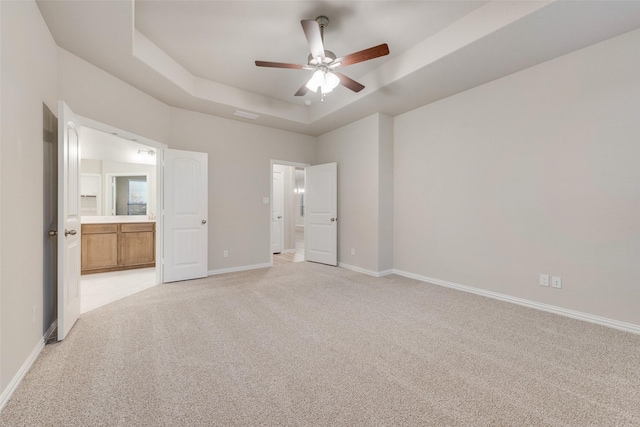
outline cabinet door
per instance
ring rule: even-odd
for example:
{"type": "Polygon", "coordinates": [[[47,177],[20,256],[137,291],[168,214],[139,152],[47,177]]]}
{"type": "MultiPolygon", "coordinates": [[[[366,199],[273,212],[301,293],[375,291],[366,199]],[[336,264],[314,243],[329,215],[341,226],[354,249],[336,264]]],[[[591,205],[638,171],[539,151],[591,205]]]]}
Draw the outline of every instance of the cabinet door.
{"type": "Polygon", "coordinates": [[[81,255],[81,263],[83,272],[90,270],[117,267],[118,263],[118,240],[117,225],[82,225],[81,255]]]}
{"type": "Polygon", "coordinates": [[[119,246],[119,262],[121,266],[132,266],[147,265],[151,266],[155,264],[155,224],[151,223],[138,223],[136,224],[121,224],[119,246]]]}

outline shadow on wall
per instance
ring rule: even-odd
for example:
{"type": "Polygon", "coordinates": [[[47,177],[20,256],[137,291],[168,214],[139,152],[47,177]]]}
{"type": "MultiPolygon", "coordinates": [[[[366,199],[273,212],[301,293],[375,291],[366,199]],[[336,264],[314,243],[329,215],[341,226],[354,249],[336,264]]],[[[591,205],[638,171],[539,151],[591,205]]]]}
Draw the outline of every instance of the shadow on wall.
{"type": "Polygon", "coordinates": [[[58,173],[57,159],[58,129],[56,116],[43,104],[43,235],[43,326],[43,335],[47,332],[49,328],[57,319],[57,237],[54,233],[57,229],[58,193],[57,189],[58,173]]]}

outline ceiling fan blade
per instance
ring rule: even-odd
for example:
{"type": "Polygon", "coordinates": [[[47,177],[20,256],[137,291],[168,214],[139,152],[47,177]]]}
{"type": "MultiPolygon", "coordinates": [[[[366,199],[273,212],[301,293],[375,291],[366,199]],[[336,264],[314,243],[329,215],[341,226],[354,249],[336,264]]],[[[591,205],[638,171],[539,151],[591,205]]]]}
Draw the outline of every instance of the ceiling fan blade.
{"type": "Polygon", "coordinates": [[[365,88],[365,86],[343,74],[338,72],[333,72],[340,80],[340,82],[342,85],[355,92],[358,92],[365,88]]]}
{"type": "Polygon", "coordinates": [[[276,62],[262,61],[255,61],[255,65],[261,67],[285,68],[288,69],[302,69],[307,66],[297,64],[283,63],[276,62]]]}
{"type": "Polygon", "coordinates": [[[303,96],[308,92],[308,88],[307,87],[305,82],[295,94],[295,96],[303,96]]]}
{"type": "Polygon", "coordinates": [[[301,24],[309,45],[310,51],[314,59],[320,57],[323,61],[325,57],[323,42],[319,24],[314,20],[302,20],[301,24]]]}
{"type": "Polygon", "coordinates": [[[333,63],[340,63],[341,66],[345,66],[350,65],[368,60],[387,55],[389,54],[389,49],[386,43],[374,47],[350,54],[340,58],[337,58],[333,63]]]}

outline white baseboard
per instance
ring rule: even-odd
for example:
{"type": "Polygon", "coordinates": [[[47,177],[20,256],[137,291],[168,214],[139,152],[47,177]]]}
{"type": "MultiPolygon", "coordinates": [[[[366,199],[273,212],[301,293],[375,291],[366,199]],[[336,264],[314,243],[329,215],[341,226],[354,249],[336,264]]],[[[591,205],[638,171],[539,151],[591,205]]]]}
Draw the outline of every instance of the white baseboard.
{"type": "Polygon", "coordinates": [[[343,263],[338,263],[338,266],[346,269],[364,274],[375,277],[382,277],[391,274],[395,271],[391,269],[377,272],[372,270],[365,269],[347,264],[343,263]]]}
{"type": "Polygon", "coordinates": [[[636,334],[640,334],[640,325],[633,324],[593,315],[533,301],[515,297],[482,289],[419,275],[401,270],[394,269],[392,273],[405,277],[437,285],[454,289],[479,295],[502,301],[508,302],[576,319],[636,334]]]}
{"type": "Polygon", "coordinates": [[[281,252],[284,254],[289,254],[293,253],[294,254],[296,253],[296,249],[286,249],[281,252]]]}
{"type": "Polygon", "coordinates": [[[41,338],[36,345],[27,359],[4,390],[0,395],[0,411],[3,409],[15,391],[38,357],[44,347],[45,343],[44,338],[41,338]]]}
{"type": "Polygon", "coordinates": [[[264,264],[259,264],[244,266],[221,269],[212,270],[208,271],[208,276],[210,276],[227,273],[243,271],[270,267],[273,265],[270,263],[262,263],[264,264]]]}

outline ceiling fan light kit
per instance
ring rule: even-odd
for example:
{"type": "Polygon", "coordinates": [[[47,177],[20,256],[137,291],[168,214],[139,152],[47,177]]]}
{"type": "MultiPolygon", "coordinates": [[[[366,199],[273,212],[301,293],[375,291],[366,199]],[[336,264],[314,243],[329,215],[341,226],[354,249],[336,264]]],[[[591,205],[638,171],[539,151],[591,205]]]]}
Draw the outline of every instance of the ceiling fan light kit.
{"type": "Polygon", "coordinates": [[[308,58],[307,65],[303,65],[263,61],[255,61],[256,66],[264,67],[311,70],[315,71],[310,79],[296,92],[294,96],[303,96],[310,90],[317,93],[319,89],[323,97],[341,84],[354,92],[360,92],[365,86],[341,73],[334,71],[338,67],[347,66],[390,54],[388,44],[383,44],[338,58],[333,52],[324,49],[324,30],[330,20],[325,16],[320,16],[313,20],[302,20],[301,24],[309,45],[310,51],[308,58]]]}
{"type": "Polygon", "coordinates": [[[320,88],[322,95],[330,92],[338,86],[340,82],[339,78],[334,74],[327,70],[319,69],[314,72],[314,73],[310,80],[304,85],[310,90],[317,92],[320,88]]]}

